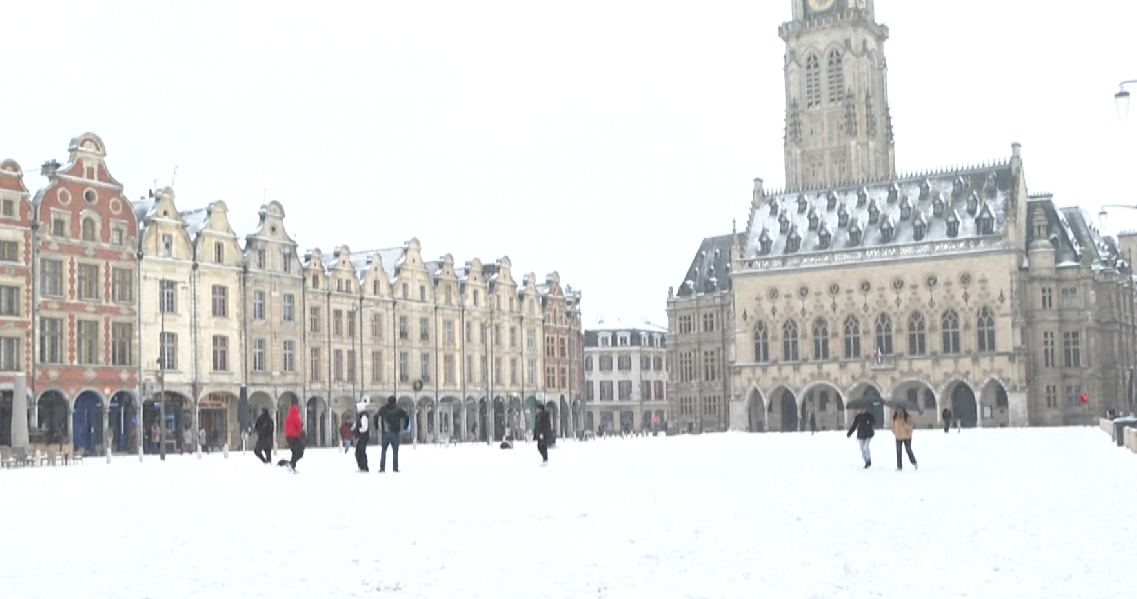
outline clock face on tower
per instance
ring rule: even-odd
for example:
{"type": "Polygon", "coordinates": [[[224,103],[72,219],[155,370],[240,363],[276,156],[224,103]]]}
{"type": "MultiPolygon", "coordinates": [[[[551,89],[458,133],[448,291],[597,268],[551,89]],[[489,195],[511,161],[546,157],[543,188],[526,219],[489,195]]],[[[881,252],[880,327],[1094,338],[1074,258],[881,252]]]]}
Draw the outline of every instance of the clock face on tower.
{"type": "Polygon", "coordinates": [[[836,0],[807,0],[808,6],[811,12],[822,12],[830,9],[834,4],[836,0]]]}

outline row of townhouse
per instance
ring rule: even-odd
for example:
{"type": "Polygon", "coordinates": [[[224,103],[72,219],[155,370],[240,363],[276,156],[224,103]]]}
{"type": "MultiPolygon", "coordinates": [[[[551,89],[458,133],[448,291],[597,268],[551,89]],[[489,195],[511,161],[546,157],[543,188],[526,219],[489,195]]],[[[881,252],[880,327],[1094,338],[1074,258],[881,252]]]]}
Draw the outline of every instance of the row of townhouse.
{"type": "Polygon", "coordinates": [[[553,410],[559,435],[575,435],[584,424],[580,293],[551,272],[540,282],[533,272],[515,280],[508,256],[488,265],[476,259],[457,265],[452,255],[425,261],[417,238],[395,248],[353,253],[344,246],[327,255],[316,248],[301,255],[285,228],[283,206],[274,200],[260,207],[258,227],[242,241],[230,225],[227,205],[220,200],[194,210],[178,210],[173,189],[151,191],[148,198],[130,203],[106,167],[103,140],[89,132],[72,140],[66,165],[51,160],[40,169],[48,184],[29,195],[20,166],[12,160],[0,161],[0,445],[9,445],[15,377],[26,375],[32,443],[69,445],[87,452],[154,450],[163,406],[168,449],[181,448],[185,430],[204,430],[208,447],[240,446],[243,432],[264,408],[275,414],[279,430],[292,401],[301,404],[311,444],[334,445],[340,424],[353,418],[358,400],[371,397],[374,408],[391,395],[415,416],[407,433],[420,441],[494,439],[531,424],[538,401],[553,410]]]}

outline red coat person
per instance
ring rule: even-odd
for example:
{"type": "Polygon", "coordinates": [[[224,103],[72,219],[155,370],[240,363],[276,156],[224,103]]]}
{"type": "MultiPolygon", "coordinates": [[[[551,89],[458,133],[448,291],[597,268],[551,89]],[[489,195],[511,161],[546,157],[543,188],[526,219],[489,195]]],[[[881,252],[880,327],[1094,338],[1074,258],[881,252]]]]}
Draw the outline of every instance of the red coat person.
{"type": "Polygon", "coordinates": [[[303,424],[300,418],[297,405],[291,405],[285,421],[285,437],[288,439],[300,438],[302,433],[303,424]]]}

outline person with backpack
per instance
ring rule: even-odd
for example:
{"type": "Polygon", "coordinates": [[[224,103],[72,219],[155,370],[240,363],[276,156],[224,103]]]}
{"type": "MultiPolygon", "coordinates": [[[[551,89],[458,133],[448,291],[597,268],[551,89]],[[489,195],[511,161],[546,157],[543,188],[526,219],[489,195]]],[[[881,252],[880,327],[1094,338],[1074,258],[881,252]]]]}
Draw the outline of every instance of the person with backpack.
{"type": "Polygon", "coordinates": [[[399,463],[398,456],[400,441],[400,435],[409,423],[409,416],[406,410],[397,405],[397,398],[393,395],[388,397],[387,403],[380,409],[377,416],[381,423],[382,428],[381,441],[381,452],[379,473],[385,472],[387,448],[392,448],[393,455],[392,464],[394,472],[399,472],[399,463]]]}
{"type": "Polygon", "coordinates": [[[264,408],[255,423],[254,428],[257,435],[257,439],[254,450],[256,457],[265,464],[271,463],[271,455],[274,429],[275,425],[268,409],[264,408]]]}
{"type": "Polygon", "coordinates": [[[548,463],[548,448],[549,440],[552,439],[553,433],[550,415],[543,404],[538,403],[535,421],[534,437],[537,441],[537,447],[542,459],[543,465],[548,463]]]}
{"type": "Polygon", "coordinates": [[[352,431],[354,437],[355,447],[355,458],[360,472],[369,472],[366,450],[369,440],[369,419],[366,412],[360,411],[357,418],[355,425],[352,431]]]}
{"type": "Polygon", "coordinates": [[[864,468],[866,469],[871,467],[872,463],[871,459],[870,444],[874,434],[875,419],[871,412],[867,409],[856,415],[846,437],[851,437],[855,431],[857,434],[857,438],[861,453],[865,463],[864,468]]]}

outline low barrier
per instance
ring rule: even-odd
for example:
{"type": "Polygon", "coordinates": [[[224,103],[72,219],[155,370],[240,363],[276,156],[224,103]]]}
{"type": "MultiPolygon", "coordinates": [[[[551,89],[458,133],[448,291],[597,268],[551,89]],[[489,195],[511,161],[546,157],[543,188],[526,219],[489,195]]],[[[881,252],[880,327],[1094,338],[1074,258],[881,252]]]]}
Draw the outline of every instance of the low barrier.
{"type": "Polygon", "coordinates": [[[1124,440],[1125,447],[1126,447],[1137,454],[1137,428],[1130,428],[1125,428],[1124,435],[1125,435],[1124,440]]]}
{"type": "Polygon", "coordinates": [[[1114,425],[1112,419],[1102,418],[1099,421],[1099,427],[1105,432],[1112,438],[1114,437],[1114,425]]]}

